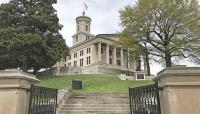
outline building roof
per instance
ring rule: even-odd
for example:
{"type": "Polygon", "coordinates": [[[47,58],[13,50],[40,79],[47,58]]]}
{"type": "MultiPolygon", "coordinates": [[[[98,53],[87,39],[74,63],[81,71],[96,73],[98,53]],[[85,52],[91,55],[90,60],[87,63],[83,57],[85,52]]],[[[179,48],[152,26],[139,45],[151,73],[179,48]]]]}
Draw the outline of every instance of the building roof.
{"type": "Polygon", "coordinates": [[[117,34],[99,34],[95,36],[99,36],[107,38],[117,38],[117,34]]]}
{"type": "Polygon", "coordinates": [[[74,45],[71,47],[69,48],[72,49],[81,45],[89,42],[96,39],[101,38],[111,41],[116,41],[112,38],[116,38],[113,36],[117,36],[117,34],[97,34],[99,35],[95,35],[97,36],[92,38],[88,40],[86,40],[84,41],[74,45]],[[109,36],[109,37],[108,38],[108,36],[109,36]]]}

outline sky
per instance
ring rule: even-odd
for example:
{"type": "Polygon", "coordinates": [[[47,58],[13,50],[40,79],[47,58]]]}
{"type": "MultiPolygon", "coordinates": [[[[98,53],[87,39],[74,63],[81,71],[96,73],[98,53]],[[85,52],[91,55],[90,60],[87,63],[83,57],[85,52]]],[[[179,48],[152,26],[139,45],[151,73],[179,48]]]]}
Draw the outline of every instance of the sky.
{"type": "MultiPolygon", "coordinates": [[[[100,34],[109,34],[119,32],[121,29],[120,25],[119,12],[121,9],[128,5],[133,5],[138,0],[57,0],[57,4],[54,5],[54,7],[57,11],[58,16],[59,20],[59,23],[63,25],[63,29],[60,31],[64,38],[68,46],[72,46],[72,37],[75,33],[76,28],[75,18],[81,15],[82,15],[83,7],[83,2],[87,3],[88,9],[86,15],[90,17],[92,19],[91,26],[91,33],[95,35],[100,34]]],[[[151,70],[154,75],[162,69],[164,69],[158,64],[152,64],[151,66],[151,70]]],[[[10,0],[0,0],[0,4],[8,2],[10,0]]],[[[183,62],[185,64],[194,65],[192,64],[183,62]]],[[[180,61],[179,64],[183,64],[180,61]]]]}
{"type": "MultiPolygon", "coordinates": [[[[134,4],[136,0],[57,0],[57,4],[54,5],[54,7],[57,11],[57,12],[59,19],[59,23],[63,25],[64,25],[62,30],[60,31],[66,41],[66,43],[68,46],[72,46],[72,37],[75,33],[76,32],[75,25],[75,18],[81,15],[82,15],[83,8],[84,4],[83,6],[84,1],[87,4],[88,8],[88,9],[86,13],[87,16],[91,17],[92,20],[91,25],[91,33],[95,35],[97,34],[106,33],[115,33],[120,31],[120,29],[119,22],[120,24],[119,15],[119,10],[126,6],[130,4],[134,4]]],[[[0,0],[0,4],[8,2],[10,0],[0,0]]]]}

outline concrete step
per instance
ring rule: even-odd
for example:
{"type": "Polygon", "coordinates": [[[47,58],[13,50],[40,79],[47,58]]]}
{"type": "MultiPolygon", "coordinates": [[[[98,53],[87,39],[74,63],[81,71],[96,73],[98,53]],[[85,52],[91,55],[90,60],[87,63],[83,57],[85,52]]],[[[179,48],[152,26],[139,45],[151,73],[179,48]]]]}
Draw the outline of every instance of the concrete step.
{"type": "Polygon", "coordinates": [[[92,107],[97,106],[108,107],[112,107],[112,106],[116,107],[120,106],[121,107],[125,107],[130,105],[126,103],[120,104],[115,104],[117,103],[113,104],[109,103],[111,104],[88,104],[86,105],[82,103],[77,104],[79,103],[75,104],[65,104],[61,106],[64,107],[92,107]]]}
{"type": "Polygon", "coordinates": [[[82,111],[75,110],[72,110],[68,111],[59,111],[59,114],[130,114],[130,111],[126,111],[116,110],[110,110],[96,111],[92,110],[82,111]]]}
{"type": "Polygon", "coordinates": [[[111,98],[112,99],[101,98],[103,99],[95,98],[89,99],[91,98],[83,99],[69,98],[69,99],[64,102],[68,102],[75,101],[78,102],[78,101],[82,102],[80,101],[85,102],[105,102],[103,101],[108,102],[113,102],[111,101],[118,102],[129,102],[129,99],[124,98],[120,98],[116,99],[118,98],[113,99],[111,98]]]}
{"type": "Polygon", "coordinates": [[[58,109],[58,114],[130,114],[129,99],[128,94],[122,94],[98,93],[100,94],[93,93],[85,94],[87,93],[84,93],[80,94],[73,94],[70,98],[66,100],[62,106],[61,106],[59,111],[58,109]]]}
{"type": "Polygon", "coordinates": [[[114,94],[111,94],[107,93],[109,94],[104,93],[100,93],[96,94],[97,93],[92,93],[86,94],[83,93],[79,94],[73,94],[72,98],[73,97],[77,97],[82,96],[91,97],[95,96],[94,97],[98,96],[101,97],[106,97],[104,96],[109,97],[128,97],[128,94],[116,94],[118,95],[114,94]]]}
{"type": "Polygon", "coordinates": [[[114,107],[106,107],[100,106],[97,106],[93,107],[62,107],[61,110],[129,110],[129,109],[128,105],[127,107],[119,107],[121,106],[116,107],[112,106],[114,107]]]}
{"type": "Polygon", "coordinates": [[[113,100],[118,99],[129,99],[129,97],[119,97],[116,96],[114,97],[115,96],[111,97],[103,96],[105,97],[93,96],[72,96],[74,97],[70,97],[70,99],[109,99],[107,100],[111,99],[115,99],[113,100]]]}

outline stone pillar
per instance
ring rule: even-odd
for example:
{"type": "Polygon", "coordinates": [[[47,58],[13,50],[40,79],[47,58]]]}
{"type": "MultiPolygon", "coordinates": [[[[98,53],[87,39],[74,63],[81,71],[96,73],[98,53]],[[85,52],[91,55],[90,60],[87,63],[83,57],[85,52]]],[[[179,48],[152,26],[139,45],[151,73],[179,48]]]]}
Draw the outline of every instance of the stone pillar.
{"type": "Polygon", "coordinates": [[[120,51],[121,59],[121,66],[123,67],[124,66],[124,62],[123,53],[123,49],[122,47],[120,51]]]}
{"type": "Polygon", "coordinates": [[[130,67],[130,60],[129,55],[130,57],[129,53],[129,49],[127,49],[127,55],[128,63],[127,61],[128,65],[127,65],[129,69],[130,67]]]}
{"type": "Polygon", "coordinates": [[[92,52],[90,53],[92,54],[91,58],[92,56],[91,60],[91,64],[95,64],[97,61],[96,51],[96,47],[94,43],[91,47],[92,52]]]}
{"type": "Polygon", "coordinates": [[[60,66],[61,62],[60,64],[61,60],[57,62],[57,65],[55,75],[58,76],[56,75],[61,75],[61,64],[60,66]]]}
{"type": "Polygon", "coordinates": [[[109,44],[107,44],[106,47],[106,64],[107,64],[111,63],[109,61],[109,55],[110,57],[109,50],[109,44]]]}
{"type": "Polygon", "coordinates": [[[113,52],[113,64],[116,65],[116,47],[114,45],[113,52]]]}
{"type": "Polygon", "coordinates": [[[161,108],[161,114],[200,114],[200,67],[190,67],[180,66],[177,66],[173,67],[167,68],[158,73],[158,78],[157,76],[154,80],[158,82],[158,85],[160,89],[159,92],[161,108]]]}
{"type": "Polygon", "coordinates": [[[144,57],[143,62],[144,60],[144,65],[143,68],[144,66],[144,71],[147,72],[147,63],[144,57]]]}
{"type": "Polygon", "coordinates": [[[4,71],[0,71],[0,114],[28,114],[29,103],[30,93],[31,84],[37,83],[40,81],[33,75],[29,75],[31,74],[26,73],[16,70],[8,70],[4,71]]]}
{"type": "Polygon", "coordinates": [[[101,62],[101,43],[99,41],[98,46],[98,62],[101,62]]]}

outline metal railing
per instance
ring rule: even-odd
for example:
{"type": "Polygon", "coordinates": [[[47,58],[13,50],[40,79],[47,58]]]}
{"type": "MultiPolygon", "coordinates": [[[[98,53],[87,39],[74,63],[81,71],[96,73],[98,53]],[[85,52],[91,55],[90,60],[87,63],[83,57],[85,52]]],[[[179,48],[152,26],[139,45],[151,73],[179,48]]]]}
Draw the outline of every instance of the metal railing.
{"type": "Polygon", "coordinates": [[[160,109],[160,102],[159,97],[158,86],[156,82],[155,84],[153,84],[145,86],[133,88],[129,88],[129,94],[130,104],[130,108],[131,114],[161,114],[160,109]]]}
{"type": "Polygon", "coordinates": [[[58,90],[56,89],[48,88],[44,87],[34,86],[32,84],[30,96],[29,109],[29,114],[56,114],[57,100],[57,96],[58,90]]]}

